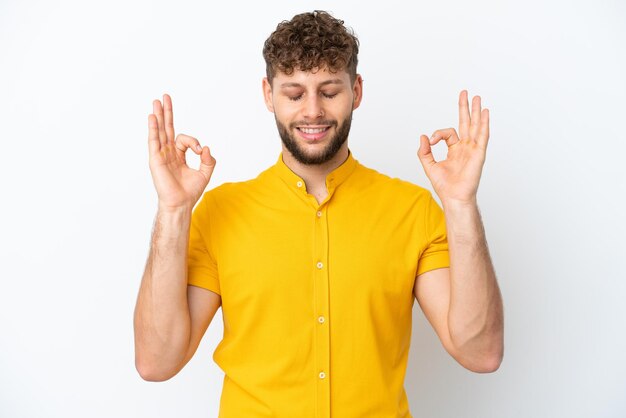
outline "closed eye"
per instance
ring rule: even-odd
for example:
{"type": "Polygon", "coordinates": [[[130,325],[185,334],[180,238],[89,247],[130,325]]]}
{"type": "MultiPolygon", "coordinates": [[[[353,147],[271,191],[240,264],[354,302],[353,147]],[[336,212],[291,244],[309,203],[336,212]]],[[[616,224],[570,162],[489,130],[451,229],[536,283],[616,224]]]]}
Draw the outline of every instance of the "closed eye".
{"type": "MultiPolygon", "coordinates": [[[[289,100],[293,101],[297,101],[301,99],[302,97],[302,93],[301,95],[295,96],[289,96],[289,100]]],[[[331,99],[335,97],[339,93],[332,94],[328,94],[322,93],[322,95],[326,98],[331,99]]]]}

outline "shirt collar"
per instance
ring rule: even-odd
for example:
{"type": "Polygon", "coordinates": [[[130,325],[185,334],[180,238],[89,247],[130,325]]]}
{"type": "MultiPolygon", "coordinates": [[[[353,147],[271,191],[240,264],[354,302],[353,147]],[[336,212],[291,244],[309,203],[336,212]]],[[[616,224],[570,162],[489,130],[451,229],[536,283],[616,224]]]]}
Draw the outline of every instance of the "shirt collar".
{"type": "MultiPolygon", "coordinates": [[[[342,164],[327,175],[326,180],[326,184],[329,189],[338,187],[342,183],[350,176],[358,164],[358,160],[354,159],[352,152],[348,149],[349,154],[346,160],[342,164]]],[[[283,161],[283,153],[281,150],[277,162],[270,169],[277,175],[289,186],[298,189],[305,190],[305,184],[304,180],[290,169],[283,161]]]]}

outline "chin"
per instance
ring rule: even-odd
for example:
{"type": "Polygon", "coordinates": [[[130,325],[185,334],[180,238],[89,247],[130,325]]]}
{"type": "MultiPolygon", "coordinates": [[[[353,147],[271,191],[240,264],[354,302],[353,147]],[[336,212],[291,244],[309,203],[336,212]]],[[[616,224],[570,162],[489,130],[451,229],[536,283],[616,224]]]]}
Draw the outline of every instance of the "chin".
{"type": "Polygon", "coordinates": [[[283,145],[293,157],[298,162],[305,165],[318,165],[326,163],[334,158],[347,140],[350,127],[351,118],[349,118],[338,126],[335,122],[329,129],[325,136],[316,141],[310,141],[302,137],[296,127],[291,127],[288,129],[276,119],[278,129],[283,145]]]}

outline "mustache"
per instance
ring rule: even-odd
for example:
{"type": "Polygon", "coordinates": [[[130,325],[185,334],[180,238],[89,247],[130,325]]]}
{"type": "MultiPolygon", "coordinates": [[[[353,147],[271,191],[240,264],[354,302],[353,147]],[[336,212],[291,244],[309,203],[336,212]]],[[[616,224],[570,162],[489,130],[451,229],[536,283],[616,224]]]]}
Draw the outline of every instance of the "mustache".
{"type": "Polygon", "coordinates": [[[336,120],[320,120],[322,121],[317,121],[313,123],[312,122],[302,121],[297,121],[289,125],[290,129],[294,129],[299,126],[316,126],[323,125],[334,126],[338,126],[338,124],[336,120]]]}

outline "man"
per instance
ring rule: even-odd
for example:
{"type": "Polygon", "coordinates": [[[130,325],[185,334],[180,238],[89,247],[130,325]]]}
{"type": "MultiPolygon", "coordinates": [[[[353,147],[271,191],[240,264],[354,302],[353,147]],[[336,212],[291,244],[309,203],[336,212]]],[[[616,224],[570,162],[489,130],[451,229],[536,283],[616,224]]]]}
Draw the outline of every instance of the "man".
{"type": "Polygon", "coordinates": [[[435,131],[430,139],[422,134],[417,155],[443,206],[442,210],[427,189],[362,166],[352,155],[347,142],[353,110],[361,104],[363,81],[357,70],[358,39],[338,19],[317,10],[281,23],[264,44],[267,73],[262,84],[266,107],[274,114],[283,148],[276,163],[252,180],[222,184],[204,193],[217,162],[207,146],[202,147],[196,138],[174,133],[171,97],[154,101],[154,114],[149,115],[149,164],[159,199],[152,243],[135,310],[136,369],[146,381],[163,381],[177,374],[193,356],[218,307],[222,307],[225,333],[212,358],[225,371],[219,417],[411,417],[404,385],[410,339],[412,307],[416,299],[446,349],[462,366],[479,373],[497,371],[503,355],[502,303],[475,198],[489,137],[488,109],[481,110],[480,96],[473,97],[471,117],[466,90],[459,97],[459,134],[452,128],[435,131]],[[446,160],[435,162],[430,147],[443,139],[449,146],[446,160]],[[201,156],[200,170],[189,169],[184,160],[188,147],[201,156]]]}

